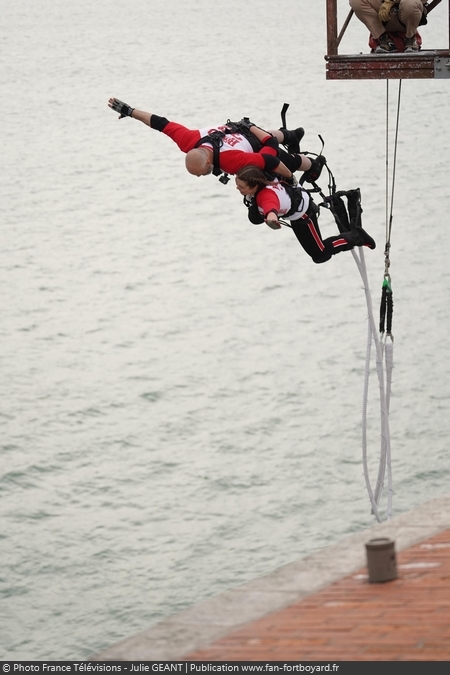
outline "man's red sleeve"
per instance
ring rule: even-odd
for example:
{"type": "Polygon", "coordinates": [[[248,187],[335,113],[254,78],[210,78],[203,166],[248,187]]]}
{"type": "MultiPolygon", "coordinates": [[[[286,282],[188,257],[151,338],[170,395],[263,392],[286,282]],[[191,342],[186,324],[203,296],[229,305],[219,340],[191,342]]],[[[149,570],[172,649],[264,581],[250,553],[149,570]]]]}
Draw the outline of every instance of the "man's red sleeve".
{"type": "Polygon", "coordinates": [[[164,128],[162,133],[166,134],[170,138],[176,143],[182,152],[186,153],[195,147],[195,145],[200,138],[200,134],[199,130],[191,130],[176,122],[169,122],[164,128]]]}
{"type": "Polygon", "coordinates": [[[229,150],[220,153],[220,168],[225,172],[231,174],[236,174],[239,169],[248,165],[254,165],[263,170],[265,166],[265,161],[263,156],[258,153],[248,153],[241,150],[229,150]]]}
{"type": "Polygon", "coordinates": [[[263,141],[263,147],[256,153],[248,153],[241,150],[228,150],[220,153],[220,166],[223,171],[227,173],[234,174],[241,168],[248,165],[253,165],[263,170],[267,169],[273,171],[276,165],[280,162],[270,158],[276,158],[278,153],[278,145],[271,135],[268,135],[263,141]]]}

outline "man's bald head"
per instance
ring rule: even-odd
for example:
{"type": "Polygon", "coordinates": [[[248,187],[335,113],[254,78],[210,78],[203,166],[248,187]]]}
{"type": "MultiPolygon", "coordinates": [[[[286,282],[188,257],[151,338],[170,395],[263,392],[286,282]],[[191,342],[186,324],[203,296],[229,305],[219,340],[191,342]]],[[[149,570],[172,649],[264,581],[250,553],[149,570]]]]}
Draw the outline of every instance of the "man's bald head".
{"type": "Polygon", "coordinates": [[[191,174],[197,176],[207,175],[211,173],[213,168],[212,161],[212,152],[204,148],[194,148],[187,153],[185,159],[186,170],[191,174]]]}

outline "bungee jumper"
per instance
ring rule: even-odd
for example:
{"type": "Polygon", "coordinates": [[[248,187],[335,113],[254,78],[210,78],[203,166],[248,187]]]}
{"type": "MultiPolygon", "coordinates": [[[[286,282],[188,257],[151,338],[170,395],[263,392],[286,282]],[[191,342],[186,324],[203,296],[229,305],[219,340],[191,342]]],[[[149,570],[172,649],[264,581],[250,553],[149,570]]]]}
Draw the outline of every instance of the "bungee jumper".
{"type": "MultiPolygon", "coordinates": [[[[335,218],[340,234],[323,239],[318,223],[319,207],[313,200],[309,191],[299,185],[293,185],[281,179],[268,175],[256,166],[248,165],[238,170],[235,178],[236,188],[244,198],[244,203],[248,210],[248,219],[254,224],[265,223],[273,229],[280,229],[283,224],[291,227],[300,244],[315,263],[327,262],[332,256],[344,251],[352,250],[356,246],[364,246],[375,250],[376,244],[369,234],[362,229],[361,218],[362,209],[359,189],[336,193],[326,197],[323,206],[330,209],[335,218]],[[342,198],[344,194],[348,199],[348,213],[342,198]]],[[[320,154],[322,166],[325,165],[325,158],[320,154]]],[[[321,190],[316,185],[314,191],[321,190]]]]}
{"type": "Polygon", "coordinates": [[[306,180],[320,176],[321,166],[320,161],[308,157],[300,152],[300,142],[304,134],[304,129],[300,127],[294,130],[282,128],[272,131],[265,131],[245,118],[237,122],[226,121],[226,123],[193,130],[166,118],[134,108],[116,98],[109,98],[108,105],[111,109],[119,113],[119,119],[130,117],[142,122],[151,128],[163,133],[173,140],[186,155],[185,162],[187,171],[192,175],[199,176],[212,174],[218,176],[221,183],[227,183],[229,174],[234,175],[241,167],[251,164],[287,179],[292,179],[295,171],[303,170],[306,180]],[[279,147],[284,144],[285,149],[279,147]]]}
{"type": "Polygon", "coordinates": [[[236,175],[236,187],[243,196],[250,221],[256,224],[265,222],[273,229],[279,229],[282,223],[291,227],[301,245],[315,263],[325,262],[341,251],[351,250],[356,246],[366,246],[374,250],[376,243],[361,227],[360,190],[351,192],[358,196],[359,212],[355,215],[356,201],[352,200],[350,217],[344,216],[345,208],[338,195],[327,201],[316,182],[327,162],[322,153],[312,158],[300,152],[300,142],[304,135],[304,129],[300,127],[294,130],[287,129],[286,114],[289,104],[284,104],[281,113],[282,126],[279,130],[267,131],[256,125],[246,117],[237,122],[228,121],[224,124],[193,130],[158,115],[133,108],[116,98],[110,98],[107,105],[119,114],[119,119],[130,117],[170,137],[186,155],[185,164],[189,173],[198,176],[213,174],[223,183],[228,183],[229,174],[236,175]],[[318,224],[319,207],[315,204],[310,193],[319,191],[326,207],[330,209],[335,217],[340,234],[323,239],[318,224]],[[300,168],[303,172],[299,185],[293,174],[300,168]],[[313,184],[312,190],[307,190],[302,186],[306,182],[313,184]],[[281,142],[286,149],[279,148],[281,142]]]}

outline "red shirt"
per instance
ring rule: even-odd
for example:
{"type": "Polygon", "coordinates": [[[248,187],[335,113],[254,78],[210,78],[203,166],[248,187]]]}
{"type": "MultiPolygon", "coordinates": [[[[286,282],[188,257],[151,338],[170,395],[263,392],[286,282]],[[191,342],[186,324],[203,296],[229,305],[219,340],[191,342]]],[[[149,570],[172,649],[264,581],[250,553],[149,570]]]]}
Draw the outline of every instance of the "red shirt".
{"type": "Polygon", "coordinates": [[[263,188],[256,196],[256,203],[259,208],[260,213],[265,216],[271,211],[275,211],[277,215],[282,215],[280,212],[281,208],[280,199],[275,191],[267,188],[263,188]]]}
{"type": "Polygon", "coordinates": [[[274,181],[261,190],[256,195],[256,202],[259,212],[265,217],[271,211],[275,211],[278,217],[286,218],[292,221],[297,220],[303,216],[307,210],[309,205],[309,197],[307,192],[300,188],[296,189],[301,191],[302,198],[299,203],[295,212],[288,216],[287,215],[291,210],[293,205],[290,195],[284,186],[282,182],[274,181]]]}
{"type": "MultiPolygon", "coordinates": [[[[250,164],[264,170],[266,165],[264,155],[277,156],[277,150],[274,148],[263,146],[259,152],[245,151],[241,149],[234,149],[227,147],[221,147],[219,157],[221,171],[231,174],[235,174],[241,168],[250,164]]],[[[176,122],[170,122],[164,127],[163,132],[177,144],[181,151],[186,153],[194,148],[196,144],[203,135],[199,130],[191,130],[176,122]]],[[[239,142],[246,141],[245,137],[240,134],[233,134],[239,142]]],[[[263,141],[271,139],[269,133],[263,141]]],[[[216,130],[219,127],[209,127],[216,130]]]]}

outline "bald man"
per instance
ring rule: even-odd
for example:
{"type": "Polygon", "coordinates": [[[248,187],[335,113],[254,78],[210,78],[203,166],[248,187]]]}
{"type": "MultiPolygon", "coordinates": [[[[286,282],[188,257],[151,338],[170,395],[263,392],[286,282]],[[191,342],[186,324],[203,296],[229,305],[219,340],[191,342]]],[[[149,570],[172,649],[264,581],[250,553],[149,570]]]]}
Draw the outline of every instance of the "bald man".
{"type": "Polygon", "coordinates": [[[295,170],[309,171],[315,162],[299,152],[288,153],[279,149],[279,144],[284,142],[293,150],[299,149],[299,142],[304,132],[302,127],[293,131],[285,129],[268,132],[250,123],[247,129],[249,133],[233,130],[232,123],[207,127],[203,129],[191,130],[180,124],[154,114],[133,108],[116,98],[110,98],[108,104],[111,109],[119,113],[119,118],[130,117],[139,121],[152,128],[165,134],[175,142],[182,152],[186,153],[185,163],[187,171],[192,175],[201,176],[213,173],[225,182],[223,174],[234,174],[242,167],[251,164],[286,178],[291,178],[295,170]]]}

